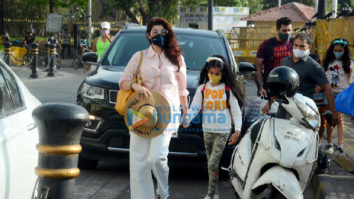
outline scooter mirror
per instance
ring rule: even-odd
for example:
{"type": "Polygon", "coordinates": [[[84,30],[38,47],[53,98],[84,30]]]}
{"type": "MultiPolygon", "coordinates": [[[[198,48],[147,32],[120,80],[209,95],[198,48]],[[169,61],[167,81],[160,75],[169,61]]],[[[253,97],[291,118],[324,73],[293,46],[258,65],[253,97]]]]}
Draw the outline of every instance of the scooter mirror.
{"type": "Polygon", "coordinates": [[[331,111],[328,110],[322,114],[325,118],[328,124],[330,124],[332,127],[333,123],[333,115],[331,111]]]}

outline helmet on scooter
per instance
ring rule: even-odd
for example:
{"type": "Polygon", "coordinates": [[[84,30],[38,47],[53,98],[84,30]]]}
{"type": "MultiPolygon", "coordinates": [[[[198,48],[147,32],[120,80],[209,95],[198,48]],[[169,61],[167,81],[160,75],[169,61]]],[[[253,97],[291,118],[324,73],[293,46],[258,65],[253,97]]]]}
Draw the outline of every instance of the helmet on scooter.
{"type": "Polygon", "coordinates": [[[285,66],[281,66],[274,69],[269,73],[267,81],[268,92],[271,98],[272,96],[281,97],[286,97],[284,96],[290,97],[294,96],[298,89],[299,85],[299,77],[296,71],[289,67],[285,66]]]}

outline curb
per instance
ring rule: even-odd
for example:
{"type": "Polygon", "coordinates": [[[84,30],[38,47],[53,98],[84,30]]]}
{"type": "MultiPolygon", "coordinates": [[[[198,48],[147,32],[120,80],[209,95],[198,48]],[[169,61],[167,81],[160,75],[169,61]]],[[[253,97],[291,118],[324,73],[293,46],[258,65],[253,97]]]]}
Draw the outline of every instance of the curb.
{"type": "Polygon", "coordinates": [[[345,156],[347,155],[343,155],[341,156],[340,156],[334,160],[337,163],[347,171],[353,174],[354,174],[354,160],[352,158],[345,156]]]}
{"type": "Polygon", "coordinates": [[[346,198],[345,196],[349,196],[353,194],[354,194],[354,190],[350,189],[350,185],[352,185],[354,181],[354,176],[336,175],[320,174],[318,175],[314,175],[314,176],[311,181],[314,194],[314,199],[333,199],[342,198],[339,196],[344,196],[344,198],[346,198]],[[343,189],[343,187],[338,186],[337,181],[341,181],[348,182],[343,185],[349,187],[349,191],[348,189],[343,189]],[[352,193],[345,193],[348,191],[352,193]]]}

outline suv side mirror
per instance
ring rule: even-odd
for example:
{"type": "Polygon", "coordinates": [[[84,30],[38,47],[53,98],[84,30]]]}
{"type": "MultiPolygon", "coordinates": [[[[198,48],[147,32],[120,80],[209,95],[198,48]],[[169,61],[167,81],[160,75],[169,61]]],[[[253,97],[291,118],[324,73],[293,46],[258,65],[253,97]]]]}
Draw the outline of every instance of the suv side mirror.
{"type": "Polygon", "coordinates": [[[97,63],[98,59],[98,54],[95,52],[86,52],[88,53],[84,53],[82,60],[85,62],[88,62],[97,63]]]}
{"type": "Polygon", "coordinates": [[[256,71],[256,66],[248,62],[240,62],[239,67],[239,73],[244,74],[249,74],[253,72],[254,71],[256,71]]]}

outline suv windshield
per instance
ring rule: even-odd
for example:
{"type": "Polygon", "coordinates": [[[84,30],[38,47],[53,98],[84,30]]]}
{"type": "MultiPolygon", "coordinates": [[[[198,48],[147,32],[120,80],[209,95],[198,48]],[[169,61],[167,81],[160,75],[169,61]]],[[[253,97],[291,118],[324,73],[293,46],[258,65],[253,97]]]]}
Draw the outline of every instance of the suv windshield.
{"type": "MultiPolygon", "coordinates": [[[[204,66],[206,58],[214,54],[218,54],[228,58],[225,46],[221,38],[210,37],[197,35],[181,34],[177,34],[177,39],[182,50],[184,58],[186,63],[187,69],[200,70],[204,66]]],[[[102,61],[102,65],[109,66],[126,66],[128,62],[134,53],[138,51],[143,50],[149,47],[149,43],[146,37],[145,32],[137,32],[135,33],[120,33],[119,36],[102,61]]]]}

